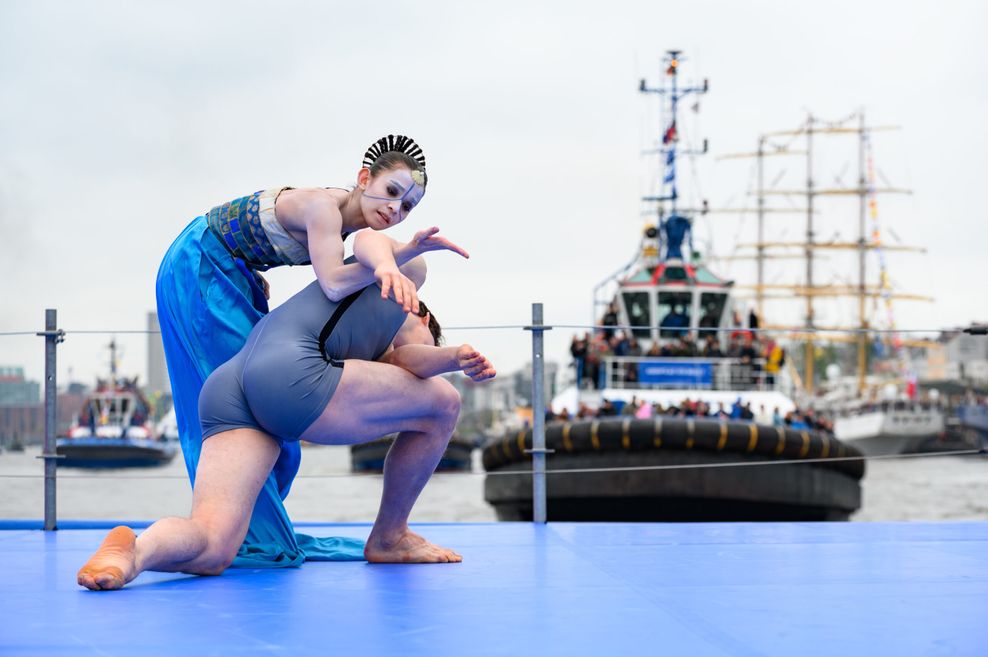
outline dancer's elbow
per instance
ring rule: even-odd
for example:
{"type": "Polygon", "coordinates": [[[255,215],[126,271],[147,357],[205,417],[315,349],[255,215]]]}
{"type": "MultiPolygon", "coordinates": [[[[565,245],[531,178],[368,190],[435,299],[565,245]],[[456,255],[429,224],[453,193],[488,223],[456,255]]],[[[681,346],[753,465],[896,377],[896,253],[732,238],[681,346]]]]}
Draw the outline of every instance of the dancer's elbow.
{"type": "Polygon", "coordinates": [[[328,283],[324,281],[320,280],[319,283],[322,290],[328,299],[333,302],[340,302],[346,295],[345,290],[332,282],[328,283]]]}

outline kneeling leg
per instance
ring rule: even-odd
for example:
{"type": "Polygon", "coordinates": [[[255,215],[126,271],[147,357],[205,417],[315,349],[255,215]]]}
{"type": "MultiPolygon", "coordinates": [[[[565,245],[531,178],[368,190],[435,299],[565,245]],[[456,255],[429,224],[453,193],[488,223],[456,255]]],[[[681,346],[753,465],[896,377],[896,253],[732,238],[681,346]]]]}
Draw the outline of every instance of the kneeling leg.
{"type": "Polygon", "coordinates": [[[230,565],[245,536],[255,501],[280,452],[278,444],[267,434],[253,429],[235,429],[214,435],[203,443],[194,487],[192,512],[189,518],[165,518],[155,523],[135,539],[132,531],[125,527],[115,528],[78,574],[78,584],[93,590],[120,588],[145,570],[206,575],[217,575],[230,565]]]}

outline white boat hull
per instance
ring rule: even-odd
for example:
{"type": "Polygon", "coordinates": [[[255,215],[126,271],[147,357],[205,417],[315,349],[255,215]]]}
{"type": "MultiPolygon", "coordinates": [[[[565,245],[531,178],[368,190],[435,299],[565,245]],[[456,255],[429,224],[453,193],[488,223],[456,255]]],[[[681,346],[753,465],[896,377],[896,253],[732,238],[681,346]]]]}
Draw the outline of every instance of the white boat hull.
{"type": "Polygon", "coordinates": [[[937,410],[880,410],[836,418],[834,425],[835,436],[843,442],[856,447],[868,456],[892,455],[915,452],[921,443],[942,433],[945,428],[944,416],[937,410]]]}

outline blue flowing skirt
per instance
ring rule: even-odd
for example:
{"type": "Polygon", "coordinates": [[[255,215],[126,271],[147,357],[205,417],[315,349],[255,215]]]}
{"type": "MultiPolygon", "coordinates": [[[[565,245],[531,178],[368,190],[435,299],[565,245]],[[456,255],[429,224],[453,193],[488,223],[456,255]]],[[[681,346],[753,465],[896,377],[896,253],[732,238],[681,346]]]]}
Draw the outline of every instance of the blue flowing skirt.
{"type": "MultiPolygon", "coordinates": [[[[234,259],[209,229],[205,217],[198,217],[189,224],[167,251],[159,270],[156,283],[157,310],[171,386],[181,444],[190,480],[194,482],[202,442],[198,408],[199,394],[206,379],[212,371],[239,352],[253,327],[267,311],[267,304],[253,274],[241,261],[234,259]]],[[[247,534],[233,566],[257,568],[298,566],[305,560],[362,560],[364,543],[359,540],[347,538],[317,538],[295,533],[283,504],[299,467],[301,452],[299,442],[284,443],[282,451],[255,504],[247,534]]]]}

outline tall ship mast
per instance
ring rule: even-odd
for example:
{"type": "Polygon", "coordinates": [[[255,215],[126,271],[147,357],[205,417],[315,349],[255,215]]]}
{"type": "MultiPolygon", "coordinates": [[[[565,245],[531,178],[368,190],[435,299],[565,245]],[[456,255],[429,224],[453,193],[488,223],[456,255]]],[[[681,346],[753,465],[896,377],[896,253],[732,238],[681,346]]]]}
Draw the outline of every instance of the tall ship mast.
{"type": "Polygon", "coordinates": [[[878,185],[872,145],[872,133],[895,129],[893,126],[868,126],[863,109],[839,121],[828,122],[810,114],[799,128],[761,134],[756,152],[724,157],[757,157],[758,241],[737,247],[754,249],[753,258],[756,262],[756,284],[736,287],[753,291],[756,307],[763,310],[768,300],[801,301],[805,309],[802,325],[765,324],[764,328],[775,329],[804,344],[802,376],[794,376],[800,388],[797,397],[834,415],[835,436],[872,456],[915,451],[942,433],[946,423],[938,404],[911,399],[909,382],[911,378],[903,347],[930,345],[922,340],[905,340],[895,333],[893,302],[900,300],[932,301],[929,297],[893,291],[886,254],[895,251],[925,252],[922,248],[885,243],[879,219],[878,196],[884,194],[909,194],[907,189],[878,185]],[[854,185],[824,188],[816,185],[814,158],[819,137],[853,135],[857,141],[857,177],[854,185]],[[805,200],[805,238],[800,241],[769,240],[765,235],[767,196],[799,197],[805,200]],[[841,342],[855,345],[855,382],[841,376],[831,382],[823,397],[816,395],[816,346],[822,342],[841,342]],[[822,197],[857,197],[855,239],[819,239],[822,197]],[[764,183],[764,162],[767,155],[798,155],[805,155],[806,185],[804,189],[768,189],[764,183]],[[796,284],[768,284],[765,279],[765,260],[774,257],[795,257],[804,260],[804,281],[796,284]],[[818,251],[853,251],[856,265],[843,271],[853,279],[843,284],[821,281],[818,251]],[[826,325],[817,318],[821,299],[856,299],[855,324],[826,325]],[[891,348],[891,356],[884,363],[894,371],[882,379],[869,375],[869,345],[878,343],[875,330],[885,324],[883,343],[891,348]],[[806,149],[795,152],[790,146],[803,142],[806,149]],[[878,264],[872,271],[868,266],[873,253],[878,264]],[[885,311],[882,319],[879,302],[885,311]]]}
{"type": "MultiPolygon", "coordinates": [[[[866,393],[867,355],[871,329],[877,328],[867,302],[881,300],[885,308],[888,328],[895,328],[891,305],[894,300],[932,301],[929,297],[892,291],[885,254],[892,251],[925,252],[923,248],[888,244],[883,241],[879,224],[877,199],[880,194],[909,194],[907,189],[876,185],[871,136],[875,132],[897,129],[893,126],[868,126],[863,109],[840,121],[827,122],[809,113],[803,124],[796,129],[768,132],[759,136],[757,152],[726,155],[722,158],[757,157],[757,240],[738,247],[755,249],[751,258],[756,261],[756,283],[738,288],[753,290],[755,304],[762,317],[767,300],[800,298],[805,308],[802,327],[768,324],[767,328],[792,331],[791,336],[804,339],[804,370],[801,378],[804,391],[811,395],[815,388],[814,355],[815,345],[822,340],[852,342],[857,346],[856,389],[859,396],[866,393]],[[823,188],[817,186],[814,175],[814,153],[817,136],[852,135],[858,137],[856,186],[823,188]],[[803,241],[773,241],[765,237],[764,226],[767,213],[773,211],[766,208],[766,196],[801,197],[805,199],[805,237],[803,241]],[[818,240],[819,197],[858,197],[857,239],[852,241],[818,240]],[[767,189],[764,180],[765,157],[777,155],[805,155],[806,185],[804,189],[783,190],[767,189]],[[850,285],[820,284],[816,254],[820,250],[848,250],[857,252],[857,282],[850,285]],[[831,326],[821,325],[817,319],[816,301],[823,298],[855,298],[857,302],[857,325],[831,326]],[[765,279],[765,260],[771,258],[791,258],[800,250],[805,264],[803,284],[768,284],[765,279]],[[877,284],[869,283],[868,262],[869,253],[875,253],[879,261],[877,284]],[[790,147],[798,140],[805,140],[805,150],[795,150],[790,147]],[[842,335],[818,336],[820,332],[846,332],[842,335]],[[788,143],[780,144],[773,140],[788,138],[788,143]]],[[[891,341],[896,350],[911,343],[893,335],[891,341]]]]}

